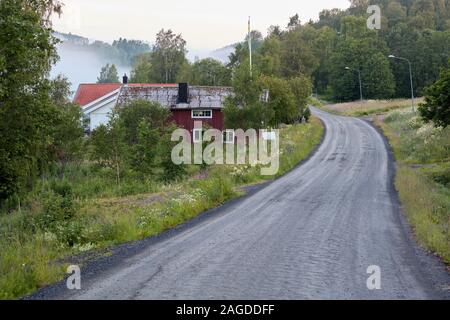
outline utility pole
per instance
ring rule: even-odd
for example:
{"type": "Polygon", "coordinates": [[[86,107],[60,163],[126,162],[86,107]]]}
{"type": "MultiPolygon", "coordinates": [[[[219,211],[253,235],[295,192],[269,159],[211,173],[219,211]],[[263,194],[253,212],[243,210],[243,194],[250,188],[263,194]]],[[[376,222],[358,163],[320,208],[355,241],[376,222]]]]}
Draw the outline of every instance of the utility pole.
{"type": "Polygon", "coordinates": [[[349,70],[357,72],[358,74],[359,83],[360,93],[361,106],[362,108],[363,98],[362,84],[361,71],[358,69],[354,69],[349,67],[345,67],[346,70],[349,70]]]}

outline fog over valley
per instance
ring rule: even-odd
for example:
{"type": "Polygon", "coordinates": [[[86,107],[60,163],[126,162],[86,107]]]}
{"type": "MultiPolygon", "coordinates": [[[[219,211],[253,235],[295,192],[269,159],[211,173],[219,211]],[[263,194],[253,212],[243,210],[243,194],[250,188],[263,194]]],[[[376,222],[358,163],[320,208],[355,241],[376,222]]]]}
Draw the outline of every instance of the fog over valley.
{"type": "MultiPolygon", "coordinates": [[[[145,51],[150,51],[150,45],[142,42],[143,45],[148,47],[137,52],[121,51],[120,46],[90,39],[71,34],[66,34],[55,32],[55,36],[61,41],[57,46],[58,54],[60,59],[52,68],[50,76],[54,78],[60,74],[62,74],[68,78],[71,83],[71,90],[75,93],[80,83],[96,83],[102,67],[109,63],[116,66],[120,80],[124,73],[130,76],[133,65],[134,56],[145,51]]],[[[209,57],[213,57],[224,62],[226,61],[233,45],[211,52],[203,50],[188,49],[187,59],[191,61],[198,59],[209,57]]]]}
{"type": "Polygon", "coordinates": [[[122,64],[118,59],[109,59],[95,50],[76,45],[69,43],[62,43],[57,46],[60,59],[53,67],[51,73],[51,77],[53,78],[60,74],[64,75],[68,78],[72,85],[71,86],[72,91],[76,91],[80,83],[95,83],[102,67],[108,63],[112,63],[116,65],[119,75],[126,73],[129,75],[132,67],[129,65],[122,64]]]}

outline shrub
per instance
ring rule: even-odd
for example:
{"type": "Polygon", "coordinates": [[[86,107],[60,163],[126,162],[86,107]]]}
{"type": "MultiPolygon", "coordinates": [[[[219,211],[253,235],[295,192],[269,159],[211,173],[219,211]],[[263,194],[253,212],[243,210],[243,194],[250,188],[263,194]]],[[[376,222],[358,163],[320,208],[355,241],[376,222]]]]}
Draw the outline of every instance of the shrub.
{"type": "Polygon", "coordinates": [[[289,84],[292,91],[294,95],[297,107],[299,109],[300,115],[304,117],[305,115],[304,113],[308,103],[308,99],[312,93],[312,84],[310,79],[305,76],[301,75],[296,77],[289,80],[289,84]]]}
{"type": "Polygon", "coordinates": [[[432,121],[438,126],[447,127],[450,123],[450,68],[442,70],[439,80],[425,90],[426,95],[425,99],[425,103],[420,106],[419,110],[422,116],[425,121],[432,121]]]}
{"type": "Polygon", "coordinates": [[[303,117],[306,122],[309,122],[309,120],[311,116],[311,112],[309,107],[306,107],[303,112],[303,117]]]}
{"type": "Polygon", "coordinates": [[[163,169],[163,174],[161,178],[164,182],[170,182],[181,178],[186,175],[186,165],[176,165],[172,160],[172,152],[173,148],[176,144],[176,142],[171,141],[171,132],[177,128],[174,126],[170,126],[160,141],[159,151],[161,159],[161,165],[163,169]]]}
{"type": "Polygon", "coordinates": [[[213,174],[211,177],[204,181],[200,182],[200,188],[205,192],[206,196],[211,203],[215,204],[219,204],[224,202],[229,199],[235,194],[233,188],[233,184],[230,178],[222,176],[218,174],[213,174]]]}

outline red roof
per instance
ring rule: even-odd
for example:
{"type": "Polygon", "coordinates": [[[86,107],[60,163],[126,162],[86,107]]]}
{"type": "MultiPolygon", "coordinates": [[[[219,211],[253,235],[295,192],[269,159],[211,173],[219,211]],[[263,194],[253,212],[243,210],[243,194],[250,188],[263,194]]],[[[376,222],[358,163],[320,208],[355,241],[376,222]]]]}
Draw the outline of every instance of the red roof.
{"type": "Polygon", "coordinates": [[[74,103],[76,103],[82,106],[86,105],[114,91],[120,88],[122,84],[118,83],[113,83],[111,84],[80,84],[74,99],[74,103]]]}
{"type": "MultiPolygon", "coordinates": [[[[84,106],[112,92],[120,88],[123,85],[120,83],[111,83],[107,84],[80,84],[77,91],[74,99],[74,103],[84,106]]],[[[128,86],[133,87],[177,87],[177,84],[128,84],[128,86]]]]}

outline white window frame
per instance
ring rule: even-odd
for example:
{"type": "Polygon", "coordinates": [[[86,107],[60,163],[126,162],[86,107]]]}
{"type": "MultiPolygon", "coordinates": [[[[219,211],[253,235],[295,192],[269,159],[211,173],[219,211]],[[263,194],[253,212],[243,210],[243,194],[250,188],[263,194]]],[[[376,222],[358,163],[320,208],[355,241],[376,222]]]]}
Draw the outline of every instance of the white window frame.
{"type": "Polygon", "coordinates": [[[230,129],[226,129],[228,130],[224,130],[223,133],[222,138],[223,136],[223,143],[228,144],[234,144],[235,142],[235,131],[230,129]],[[227,137],[228,139],[230,132],[232,135],[232,139],[228,140],[227,137]]]}
{"type": "Polygon", "coordinates": [[[193,143],[199,143],[203,141],[203,129],[196,128],[198,129],[193,129],[193,134],[192,139],[193,143]],[[196,132],[200,132],[200,140],[196,139],[196,132]]]}
{"type": "Polygon", "coordinates": [[[213,117],[213,110],[211,109],[194,109],[191,111],[191,115],[192,119],[212,119],[213,117]],[[210,116],[196,116],[195,117],[194,112],[210,112],[210,116]]]}

